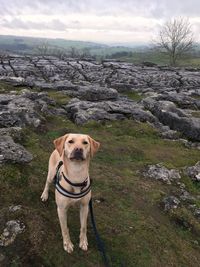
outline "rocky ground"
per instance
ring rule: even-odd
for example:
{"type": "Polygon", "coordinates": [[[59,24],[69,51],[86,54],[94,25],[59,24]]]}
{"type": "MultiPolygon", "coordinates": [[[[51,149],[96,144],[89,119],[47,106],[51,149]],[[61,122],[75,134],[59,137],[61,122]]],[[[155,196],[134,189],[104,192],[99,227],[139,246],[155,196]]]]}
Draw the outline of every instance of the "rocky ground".
{"type": "MultiPolygon", "coordinates": [[[[133,192],[136,196],[133,205],[136,210],[141,210],[157,221],[155,214],[159,213],[159,223],[169,220],[175,222],[185,232],[177,235],[174,242],[181,244],[183,236],[187,236],[184,245],[192,255],[194,262],[174,256],[168,247],[164,253],[170,257],[170,262],[164,255],[160,265],[158,259],[151,256],[159,245],[156,241],[155,249],[151,243],[154,236],[143,236],[144,243],[135,239],[129,241],[144,247],[149,253],[141,255],[146,260],[140,261],[139,251],[136,244],[130,255],[117,250],[116,254],[122,254],[127,260],[124,266],[199,266],[200,222],[200,195],[199,191],[200,173],[200,165],[199,161],[200,151],[200,69],[188,68],[171,68],[164,66],[149,67],[145,65],[135,65],[127,63],[115,62],[77,61],[73,59],[62,60],[49,56],[43,57],[15,56],[0,59],[0,155],[1,175],[8,178],[8,182],[3,178],[2,183],[3,189],[8,191],[8,196],[2,196],[1,203],[6,203],[7,207],[1,204],[0,229],[0,247],[4,248],[0,256],[0,265],[5,266],[38,266],[63,266],[64,259],[55,261],[46,251],[47,247],[38,252],[37,243],[41,246],[46,227],[55,227],[56,221],[50,225],[46,225],[43,218],[44,210],[37,216],[38,204],[31,204],[31,213],[28,205],[21,196],[24,192],[24,185],[30,186],[29,195],[24,198],[33,203],[38,199],[45,179],[48,157],[53,147],[46,142],[62,134],[72,131],[82,131],[96,136],[104,145],[96,164],[97,172],[93,171],[97,177],[101,177],[102,166],[106,166],[108,173],[112,177],[110,187],[118,183],[113,190],[125,196],[122,217],[126,216],[127,209],[132,214],[130,197],[133,192]],[[28,244],[26,250],[32,261],[28,261],[24,252],[18,251],[19,256],[16,260],[14,250],[18,244],[24,246],[28,244]],[[16,199],[11,196],[10,188],[16,185],[20,187],[16,199]],[[38,218],[38,225],[37,230],[32,223],[34,215],[38,218]],[[122,170],[113,172],[122,163],[122,170]],[[136,183],[136,188],[129,187],[131,183],[136,183]],[[125,177],[124,183],[120,177],[125,177]],[[110,142],[114,137],[114,144],[110,142]],[[187,242],[193,245],[187,246],[187,242]]],[[[118,243],[123,241],[127,233],[133,230],[146,234],[140,229],[143,219],[141,213],[138,218],[141,223],[135,229],[129,216],[126,221],[130,223],[129,230],[111,227],[109,234],[121,234],[118,243]]],[[[101,222],[102,227],[109,223],[113,224],[109,217],[109,208],[106,198],[101,196],[106,195],[104,186],[97,181],[98,189],[103,195],[96,195],[96,202],[103,206],[98,209],[108,212],[105,224],[101,222]]],[[[69,260],[69,266],[98,266],[100,260],[93,260],[95,253],[93,250],[90,257],[91,264],[86,260],[84,265],[76,264],[76,257],[69,260]]],[[[149,222],[153,230],[157,227],[155,223],[149,222]]],[[[114,266],[120,266],[118,260],[114,259],[114,266]]],[[[178,253],[186,253],[182,246],[178,253]]],[[[163,235],[161,243],[166,241],[167,237],[163,235]]],[[[49,239],[52,243],[53,237],[52,230],[49,239]]],[[[124,241],[128,251],[130,245],[124,241]]],[[[165,233],[171,222],[164,229],[165,233]]],[[[170,228],[170,235],[175,230],[170,228]]],[[[134,220],[137,225],[136,214],[134,220]]]]}
{"type": "MultiPolygon", "coordinates": [[[[59,111],[67,114],[71,120],[78,124],[83,124],[90,120],[101,121],[131,118],[140,121],[146,121],[151,123],[160,130],[167,137],[175,138],[177,130],[183,136],[194,141],[200,141],[200,121],[199,117],[200,99],[200,69],[188,68],[184,69],[161,66],[148,67],[144,65],[140,65],[136,66],[132,64],[115,62],[77,61],[71,59],[61,60],[54,57],[18,57],[2,58],[0,68],[0,79],[11,82],[14,86],[27,86],[31,88],[38,87],[45,90],[58,90],[74,98],[65,106],[59,111]],[[122,95],[124,92],[129,94],[136,92],[142,96],[142,100],[137,102],[122,95]]],[[[2,115],[3,117],[11,115],[16,105],[20,106],[23,98],[14,99],[15,95],[3,95],[1,100],[4,110],[2,115]],[[8,107],[4,106],[10,102],[8,107]]],[[[41,96],[28,96],[27,92],[24,96],[25,102],[21,108],[25,109],[28,104],[32,105],[31,100],[37,100],[38,105],[44,105],[44,95],[41,100],[33,99],[41,96]]],[[[2,126],[6,123],[9,125],[13,122],[1,122],[2,126]]],[[[33,110],[30,116],[34,117],[33,110]]],[[[36,119],[33,123],[39,123],[36,119]]],[[[25,120],[31,120],[30,117],[25,120]]],[[[20,123],[16,121],[16,125],[20,123]]]]}

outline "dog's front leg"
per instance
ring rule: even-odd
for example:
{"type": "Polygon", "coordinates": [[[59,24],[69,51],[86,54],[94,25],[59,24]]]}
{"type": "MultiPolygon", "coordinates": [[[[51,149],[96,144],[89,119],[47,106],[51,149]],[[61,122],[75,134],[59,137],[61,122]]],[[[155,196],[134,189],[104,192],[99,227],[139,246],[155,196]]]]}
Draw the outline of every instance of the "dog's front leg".
{"type": "Polygon", "coordinates": [[[51,169],[49,169],[48,173],[47,178],[43,192],[41,196],[41,199],[43,202],[47,200],[48,198],[49,192],[49,188],[51,184],[53,181],[53,179],[55,175],[55,170],[51,169]]]}
{"type": "Polygon", "coordinates": [[[69,230],[67,224],[67,209],[58,206],[57,209],[59,219],[62,233],[63,240],[63,244],[64,250],[68,252],[68,253],[72,253],[74,245],[72,243],[70,239],[69,230]]]}
{"type": "Polygon", "coordinates": [[[87,251],[88,247],[87,234],[87,225],[88,209],[88,203],[83,203],[82,205],[81,203],[80,210],[80,221],[81,225],[80,234],[80,241],[79,246],[82,250],[87,251]]]}

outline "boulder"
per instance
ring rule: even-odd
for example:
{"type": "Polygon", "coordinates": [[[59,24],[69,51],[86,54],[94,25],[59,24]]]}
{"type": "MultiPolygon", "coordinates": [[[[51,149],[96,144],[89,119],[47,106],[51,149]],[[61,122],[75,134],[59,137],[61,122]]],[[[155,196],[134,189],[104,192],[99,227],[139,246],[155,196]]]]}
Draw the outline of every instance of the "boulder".
{"type": "Polygon", "coordinates": [[[168,125],[172,130],[176,130],[180,132],[185,136],[190,139],[194,141],[200,141],[200,118],[192,118],[187,115],[184,111],[176,107],[176,106],[173,102],[167,101],[156,101],[155,99],[151,98],[147,98],[143,100],[144,107],[151,111],[153,115],[157,117],[159,121],[165,125],[168,125]]]}
{"type": "Polygon", "coordinates": [[[21,145],[14,142],[11,136],[0,136],[0,164],[3,163],[7,162],[18,163],[25,163],[30,162],[33,158],[31,154],[22,146],[21,145]]]}
{"type": "Polygon", "coordinates": [[[189,167],[188,167],[185,169],[186,173],[192,180],[197,181],[199,182],[200,180],[200,161],[198,162],[193,166],[189,167]]]}
{"type": "Polygon", "coordinates": [[[200,218],[200,208],[195,208],[194,212],[194,216],[196,216],[199,220],[200,218]]]}
{"type": "Polygon", "coordinates": [[[147,166],[147,168],[143,171],[143,175],[146,177],[161,181],[168,184],[171,184],[172,181],[176,181],[180,179],[181,177],[178,171],[174,169],[170,169],[170,170],[165,167],[164,166],[160,164],[155,164],[157,165],[151,165],[147,166]]]}
{"type": "Polygon", "coordinates": [[[183,189],[181,189],[181,192],[180,199],[184,201],[189,203],[193,203],[195,201],[195,197],[190,194],[187,190],[183,189]]]}
{"type": "Polygon", "coordinates": [[[92,86],[88,87],[80,87],[80,88],[77,93],[78,94],[77,97],[84,100],[91,101],[96,102],[94,101],[111,100],[116,100],[118,97],[118,92],[114,89],[97,86],[92,86]]]}
{"type": "Polygon", "coordinates": [[[25,227],[24,223],[18,220],[11,220],[7,222],[2,234],[0,236],[0,246],[5,247],[6,247],[12,244],[15,240],[17,236],[18,235],[22,233],[25,229],[25,227]]]}
{"type": "Polygon", "coordinates": [[[168,211],[173,209],[177,209],[180,204],[180,200],[177,197],[173,196],[169,196],[165,197],[162,201],[162,203],[161,203],[164,208],[165,211],[168,211]]]}
{"type": "Polygon", "coordinates": [[[23,127],[26,125],[32,125],[36,127],[40,126],[41,122],[42,122],[43,118],[40,113],[43,110],[47,109],[47,104],[55,105],[55,101],[51,100],[46,93],[41,93],[31,92],[28,90],[24,90],[19,94],[14,95],[12,94],[0,94],[0,127],[23,127]]]}
{"type": "Polygon", "coordinates": [[[180,137],[180,135],[177,131],[171,130],[167,130],[162,132],[161,133],[161,137],[165,139],[176,140],[180,137]]]}
{"type": "Polygon", "coordinates": [[[195,109],[199,109],[200,107],[200,101],[197,99],[193,98],[189,96],[185,93],[169,92],[171,93],[166,93],[158,95],[156,99],[159,100],[169,101],[174,103],[179,107],[183,109],[190,108],[195,109]]]}
{"type": "Polygon", "coordinates": [[[153,122],[157,119],[148,111],[142,110],[142,106],[133,101],[129,100],[125,98],[119,98],[115,101],[100,101],[98,102],[82,101],[78,99],[72,99],[66,107],[67,112],[69,118],[78,124],[82,124],[87,122],[91,120],[99,121],[114,120],[119,120],[127,118],[132,118],[136,120],[144,122],[146,121],[153,122]]]}
{"type": "Polygon", "coordinates": [[[20,127],[10,127],[8,128],[0,128],[0,136],[10,136],[15,138],[20,139],[21,137],[22,128],[20,127]]]}

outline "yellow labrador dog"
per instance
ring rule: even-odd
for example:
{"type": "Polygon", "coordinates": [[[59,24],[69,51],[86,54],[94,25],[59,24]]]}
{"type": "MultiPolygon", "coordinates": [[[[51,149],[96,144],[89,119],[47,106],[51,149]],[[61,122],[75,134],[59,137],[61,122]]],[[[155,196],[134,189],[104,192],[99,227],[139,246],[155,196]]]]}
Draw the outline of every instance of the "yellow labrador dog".
{"type": "Polygon", "coordinates": [[[80,202],[80,221],[81,225],[80,232],[80,240],[79,247],[85,251],[88,249],[87,232],[87,226],[88,206],[91,196],[89,172],[89,163],[91,158],[97,151],[99,149],[100,143],[91,138],[90,136],[81,134],[67,134],[53,141],[56,148],[51,155],[49,161],[49,165],[48,174],[44,190],[41,196],[42,201],[46,201],[48,199],[48,195],[50,184],[55,180],[56,189],[55,194],[58,215],[62,233],[64,250],[70,253],[73,251],[73,245],[70,239],[69,230],[67,224],[67,211],[70,206],[76,202],[80,202]]]}

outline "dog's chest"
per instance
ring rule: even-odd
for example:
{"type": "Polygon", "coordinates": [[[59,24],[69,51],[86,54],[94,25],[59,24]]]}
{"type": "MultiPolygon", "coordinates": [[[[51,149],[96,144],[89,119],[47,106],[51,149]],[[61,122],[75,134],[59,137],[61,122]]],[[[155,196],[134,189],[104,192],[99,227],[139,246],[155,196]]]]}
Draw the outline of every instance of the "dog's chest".
{"type": "Polygon", "coordinates": [[[66,208],[70,206],[74,206],[75,204],[80,202],[83,199],[81,198],[75,199],[66,197],[62,195],[56,190],[55,193],[56,200],[57,206],[61,207],[62,208],[66,208]]]}

